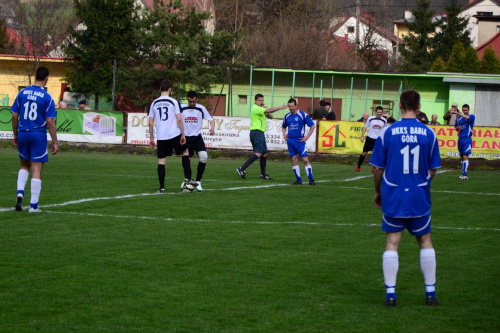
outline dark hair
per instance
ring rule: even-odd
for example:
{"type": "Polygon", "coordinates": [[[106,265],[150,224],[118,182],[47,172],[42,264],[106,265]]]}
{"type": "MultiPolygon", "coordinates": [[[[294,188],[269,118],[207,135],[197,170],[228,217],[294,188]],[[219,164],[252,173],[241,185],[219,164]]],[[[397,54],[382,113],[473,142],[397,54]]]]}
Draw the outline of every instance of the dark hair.
{"type": "Polygon", "coordinates": [[[160,86],[160,90],[163,92],[165,92],[172,88],[173,88],[173,84],[171,80],[167,79],[165,79],[161,81],[160,86]]]}
{"type": "Polygon", "coordinates": [[[36,73],[35,79],[38,81],[44,81],[49,75],[49,71],[46,67],[42,66],[37,68],[36,73]]]}
{"type": "Polygon", "coordinates": [[[190,90],[189,92],[188,90],[187,97],[190,98],[197,98],[198,96],[196,91],[190,90]]]}
{"type": "Polygon", "coordinates": [[[470,108],[468,104],[465,104],[461,107],[463,108],[466,107],[469,111],[470,109],[470,108]]]}
{"type": "Polygon", "coordinates": [[[294,103],[294,105],[297,105],[297,101],[293,98],[292,98],[288,100],[288,103],[294,103]]]}
{"type": "Polygon", "coordinates": [[[327,105],[325,101],[324,100],[320,100],[319,103],[320,106],[326,106],[327,105]]]}
{"type": "Polygon", "coordinates": [[[258,98],[263,98],[264,96],[263,95],[259,93],[260,94],[256,94],[255,96],[255,100],[260,99],[258,98]]]}
{"type": "Polygon", "coordinates": [[[327,118],[327,113],[323,113],[321,116],[322,119],[324,117],[327,118]]]}
{"type": "Polygon", "coordinates": [[[331,103],[330,102],[326,102],[325,100],[325,106],[328,106],[326,105],[331,106],[331,103]]]}
{"type": "Polygon", "coordinates": [[[376,110],[376,111],[380,109],[381,110],[383,111],[383,107],[381,106],[377,106],[375,110],[376,110]]]}
{"type": "Polygon", "coordinates": [[[415,111],[416,112],[420,103],[420,95],[417,91],[410,89],[409,89],[402,92],[400,97],[400,101],[402,109],[406,111],[407,110],[415,111]]]}
{"type": "Polygon", "coordinates": [[[79,106],[81,104],[85,104],[86,106],[86,101],[84,100],[82,100],[78,102],[79,106]]]}

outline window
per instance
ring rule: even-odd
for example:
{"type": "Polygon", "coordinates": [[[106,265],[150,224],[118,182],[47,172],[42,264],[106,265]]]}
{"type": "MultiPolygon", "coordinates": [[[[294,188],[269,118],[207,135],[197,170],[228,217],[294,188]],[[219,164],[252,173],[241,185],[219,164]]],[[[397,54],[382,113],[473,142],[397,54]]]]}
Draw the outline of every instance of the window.
{"type": "Polygon", "coordinates": [[[238,103],[241,104],[247,104],[247,96],[245,95],[238,95],[238,103]]]}
{"type": "Polygon", "coordinates": [[[500,25],[497,25],[496,27],[496,31],[497,33],[500,32],[500,25]]]}
{"type": "Polygon", "coordinates": [[[347,32],[350,33],[354,33],[355,31],[355,27],[353,26],[347,26],[347,32]]]}

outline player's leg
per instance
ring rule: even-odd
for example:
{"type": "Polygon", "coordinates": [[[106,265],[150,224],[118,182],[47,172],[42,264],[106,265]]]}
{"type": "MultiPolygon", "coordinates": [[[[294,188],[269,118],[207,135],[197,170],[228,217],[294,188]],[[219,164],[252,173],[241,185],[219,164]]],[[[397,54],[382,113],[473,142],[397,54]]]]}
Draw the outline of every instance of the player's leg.
{"type": "Polygon", "coordinates": [[[31,190],[30,207],[29,212],[39,212],[38,206],[41,190],[42,181],[41,180],[41,175],[44,164],[44,162],[31,161],[31,170],[32,174],[31,183],[31,190]]]}
{"type": "Polygon", "coordinates": [[[29,134],[24,132],[18,132],[18,152],[20,160],[21,165],[18,174],[17,184],[16,203],[15,207],[16,211],[22,211],[22,205],[24,197],[25,191],[25,187],[29,177],[29,173],[31,166],[31,155],[29,141],[29,134]]]}
{"type": "Polygon", "coordinates": [[[165,193],[165,176],[166,172],[165,170],[166,158],[168,150],[170,149],[170,156],[171,154],[171,150],[172,150],[167,141],[168,140],[157,140],[157,157],[158,159],[157,172],[159,184],[159,188],[156,193],[165,193]]]}
{"type": "Polygon", "coordinates": [[[432,244],[430,232],[428,233],[417,237],[417,241],[420,247],[420,263],[422,272],[424,277],[424,281],[426,290],[426,305],[438,305],[441,303],[437,300],[435,291],[436,277],[436,260],[435,251],[432,244]]]}
{"type": "Polygon", "coordinates": [[[266,169],[267,163],[267,159],[268,151],[264,133],[259,131],[257,136],[256,137],[256,144],[258,151],[262,153],[260,157],[260,164],[261,172],[260,179],[268,180],[272,180],[272,179],[267,173],[266,169]]]}
{"type": "Polygon", "coordinates": [[[386,246],[385,251],[383,254],[383,261],[382,265],[383,267],[384,281],[386,289],[386,300],[384,304],[388,306],[395,306],[397,297],[396,296],[396,290],[395,292],[396,285],[397,275],[399,267],[399,263],[398,250],[402,235],[402,231],[398,232],[387,232],[386,237],[386,246]]]}
{"type": "MultiPolygon", "coordinates": [[[[300,168],[298,165],[298,156],[296,155],[292,155],[294,156],[290,156],[292,161],[292,169],[294,174],[296,178],[296,181],[291,183],[291,185],[302,185],[302,180],[301,175],[300,168]]],[[[290,155],[294,152],[293,148],[290,148],[289,146],[289,155],[290,155]]],[[[287,140],[290,141],[290,140],[291,139],[287,140]]]]}
{"type": "Polygon", "coordinates": [[[469,162],[468,155],[462,155],[461,158],[462,159],[461,166],[462,170],[461,179],[468,179],[468,175],[467,170],[468,170],[469,162]]]}
{"type": "Polygon", "coordinates": [[[366,137],[365,142],[363,147],[363,151],[361,155],[359,157],[357,167],[355,170],[357,172],[361,171],[360,170],[360,168],[369,150],[369,137],[366,137]]]}
{"type": "Polygon", "coordinates": [[[245,162],[242,166],[236,169],[236,170],[240,176],[244,179],[245,179],[245,170],[262,155],[262,153],[259,149],[257,145],[258,145],[258,131],[251,131],[250,134],[250,139],[253,149],[253,153],[245,162]]]}
{"type": "Polygon", "coordinates": [[[304,163],[306,173],[308,177],[309,183],[309,185],[316,185],[315,181],[314,180],[312,169],[312,167],[309,161],[307,156],[303,157],[302,158],[302,159],[304,163]]]}

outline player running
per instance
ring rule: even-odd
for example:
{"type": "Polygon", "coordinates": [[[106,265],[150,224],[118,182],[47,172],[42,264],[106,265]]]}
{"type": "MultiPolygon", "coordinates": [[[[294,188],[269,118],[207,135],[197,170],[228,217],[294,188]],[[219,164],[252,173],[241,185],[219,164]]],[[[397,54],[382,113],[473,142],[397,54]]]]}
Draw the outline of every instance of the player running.
{"type": "Polygon", "coordinates": [[[213,118],[204,106],[198,103],[198,94],[194,91],[189,91],[187,95],[188,104],[181,104],[181,113],[183,118],[187,145],[190,157],[194,156],[195,150],[199,157],[199,162],[197,168],[197,177],[196,175],[197,190],[202,192],[201,180],[203,176],[208,158],[207,149],[201,134],[203,125],[203,119],[207,119],[210,123],[210,129],[209,131],[210,135],[214,135],[215,131],[215,121],[213,118]]]}
{"type": "Polygon", "coordinates": [[[296,100],[291,98],[288,102],[288,107],[290,112],[285,115],[282,125],[282,133],[288,147],[289,155],[292,159],[293,170],[297,181],[291,183],[291,185],[302,185],[302,179],[300,175],[300,169],[298,165],[298,155],[302,158],[309,181],[309,185],[316,185],[313,177],[312,168],[308,158],[308,153],[306,145],[306,142],[315,130],[315,124],[305,112],[298,109],[296,100]],[[307,125],[309,128],[307,135],[304,134],[307,125]]]}
{"type": "MultiPolygon", "coordinates": [[[[360,172],[360,168],[368,152],[373,150],[376,141],[379,136],[381,131],[387,124],[387,120],[383,116],[383,108],[380,106],[376,106],[376,115],[369,117],[365,123],[360,140],[363,142],[365,138],[365,134],[368,129],[368,132],[364,146],[363,151],[359,158],[357,167],[355,170],[356,172],[360,172]]],[[[372,173],[374,170],[372,167],[372,173]]]]}

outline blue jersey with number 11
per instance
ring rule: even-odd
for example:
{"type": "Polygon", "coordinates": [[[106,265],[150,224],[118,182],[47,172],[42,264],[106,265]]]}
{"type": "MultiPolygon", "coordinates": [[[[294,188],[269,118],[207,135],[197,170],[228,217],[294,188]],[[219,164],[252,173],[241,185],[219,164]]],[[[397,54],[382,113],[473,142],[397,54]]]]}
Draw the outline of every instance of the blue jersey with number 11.
{"type": "Polygon", "coordinates": [[[11,108],[11,112],[19,114],[18,130],[22,132],[26,131],[35,132],[46,132],[47,128],[46,118],[56,118],[55,104],[50,94],[47,93],[42,87],[33,85],[22,89],[17,96],[11,108]]]}
{"type": "Polygon", "coordinates": [[[429,170],[441,167],[438,143],[434,131],[416,119],[402,119],[391,126],[384,128],[376,142],[370,162],[375,167],[384,168],[381,192],[382,198],[382,211],[384,215],[391,217],[411,218],[423,216],[429,213],[431,208],[430,185],[431,180],[429,170]]]}

